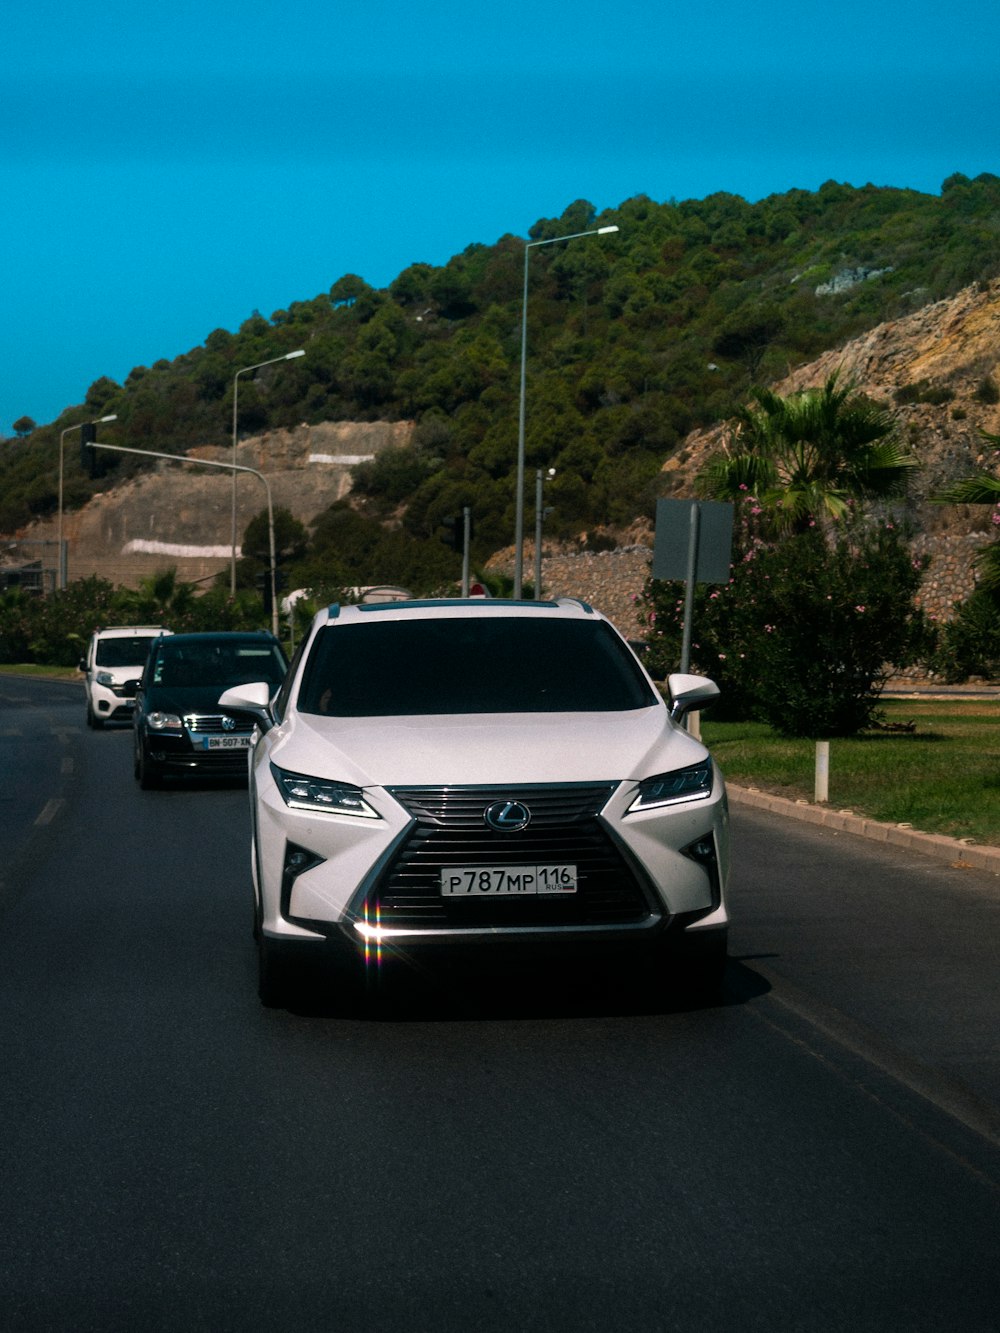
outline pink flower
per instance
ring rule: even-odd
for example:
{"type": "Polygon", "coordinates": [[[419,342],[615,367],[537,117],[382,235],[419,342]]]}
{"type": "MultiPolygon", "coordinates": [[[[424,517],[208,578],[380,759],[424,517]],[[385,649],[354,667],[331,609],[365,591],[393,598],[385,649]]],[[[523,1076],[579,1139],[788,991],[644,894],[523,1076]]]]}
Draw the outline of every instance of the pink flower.
{"type": "Polygon", "coordinates": [[[856,605],[855,608],[856,612],[863,613],[865,612],[866,608],[864,605],[856,605]]]}

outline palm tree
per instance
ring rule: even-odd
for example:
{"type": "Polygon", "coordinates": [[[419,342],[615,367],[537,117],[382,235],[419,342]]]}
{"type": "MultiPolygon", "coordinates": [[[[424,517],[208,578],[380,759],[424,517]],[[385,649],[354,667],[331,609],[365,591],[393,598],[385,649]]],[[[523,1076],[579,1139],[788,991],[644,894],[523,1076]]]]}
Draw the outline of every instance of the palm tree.
{"type": "Polygon", "coordinates": [[[849,513],[852,501],[890,498],[903,494],[917,460],[898,442],[893,414],[848,385],[840,388],[836,371],[820,389],[807,390],[784,398],[765,388],[755,393],[756,406],[744,407],[737,417],[729,445],[708,464],[699,481],[701,490],[712,498],[737,501],[752,495],[760,511],[759,525],[764,533],[775,536],[801,531],[819,518],[840,519],[849,513]]]}
{"type": "Polygon", "coordinates": [[[137,589],[123,593],[123,606],[139,620],[176,627],[193,609],[196,601],[195,586],[179,579],[176,568],[166,568],[151,576],[141,579],[137,589]]]}
{"type": "MultiPolygon", "coordinates": [[[[955,503],[993,506],[998,509],[993,521],[997,523],[1000,513],[1000,479],[984,472],[958,481],[934,498],[936,503],[955,503]]],[[[980,548],[976,564],[980,577],[980,587],[994,593],[1000,593],[1000,539],[980,548]]],[[[1000,448],[1000,435],[992,435],[982,430],[983,437],[995,447],[1000,448]]]]}

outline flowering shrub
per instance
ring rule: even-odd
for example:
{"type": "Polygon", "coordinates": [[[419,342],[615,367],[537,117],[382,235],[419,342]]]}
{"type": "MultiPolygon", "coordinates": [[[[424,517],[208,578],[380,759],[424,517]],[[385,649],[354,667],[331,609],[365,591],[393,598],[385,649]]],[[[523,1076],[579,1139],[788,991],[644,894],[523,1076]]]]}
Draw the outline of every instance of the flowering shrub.
{"type": "MultiPolygon", "coordinates": [[[[730,581],[722,586],[699,585],[696,591],[690,667],[715,679],[724,694],[718,710],[728,716],[765,721],[782,734],[817,738],[850,735],[870,724],[877,710],[877,696],[888,667],[904,667],[925,656],[932,647],[932,629],[913,601],[922,579],[924,562],[914,559],[904,536],[891,525],[853,519],[827,532],[817,525],[768,544],[754,537],[746,525],[741,526],[730,581]]],[[[643,595],[649,616],[650,664],[662,674],[678,668],[683,628],[684,585],[650,580],[643,595]]]]}

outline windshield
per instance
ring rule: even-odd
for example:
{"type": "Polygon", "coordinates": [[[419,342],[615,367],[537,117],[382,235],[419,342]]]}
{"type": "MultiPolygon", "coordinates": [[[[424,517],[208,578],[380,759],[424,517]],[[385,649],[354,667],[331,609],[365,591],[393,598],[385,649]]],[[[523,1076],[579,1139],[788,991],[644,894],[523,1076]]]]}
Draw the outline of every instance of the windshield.
{"type": "Polygon", "coordinates": [[[176,639],[166,639],[160,646],[153,670],[152,684],[173,687],[227,686],[262,681],[275,686],[284,678],[286,662],[277,645],[251,641],[178,643],[176,639]]]}
{"type": "Polygon", "coordinates": [[[113,667],[142,667],[145,663],[150,647],[155,641],[156,636],[103,639],[97,641],[95,659],[96,666],[113,667]]]}
{"type": "Polygon", "coordinates": [[[497,617],[403,620],[325,628],[315,639],[305,670],[297,705],[302,712],[345,717],[486,713],[523,713],[623,711],[649,707],[659,702],[629,650],[606,622],[565,620],[552,617],[497,617]]]}

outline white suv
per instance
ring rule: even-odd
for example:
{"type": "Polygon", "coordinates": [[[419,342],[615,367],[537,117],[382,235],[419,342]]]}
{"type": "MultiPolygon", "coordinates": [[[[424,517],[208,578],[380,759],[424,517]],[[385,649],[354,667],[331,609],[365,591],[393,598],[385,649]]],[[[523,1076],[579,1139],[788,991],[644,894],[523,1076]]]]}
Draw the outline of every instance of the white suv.
{"type": "Polygon", "coordinates": [[[275,698],[265,683],[231,687],[219,705],[253,712],[259,722],[249,760],[253,874],[260,996],[267,1005],[286,1002],[312,956],[329,963],[338,954],[360,976],[395,956],[424,961],[437,950],[631,945],[661,972],[709,992],[719,987],[726,960],[729,837],[725,783],[707,750],[679,722],[718,696],[716,685],[701,676],[673,675],[669,709],[633,650],[605,617],[575,599],[534,603],[490,599],[333,606],[318,614],[275,698]]]}
{"type": "Polygon", "coordinates": [[[85,676],[87,725],[98,730],[108,721],[129,721],[132,716],[137,686],[151,646],[159,636],[170,635],[172,631],[162,626],[114,626],[95,630],[89,640],[85,657],[80,660],[79,669],[85,676]]]}

